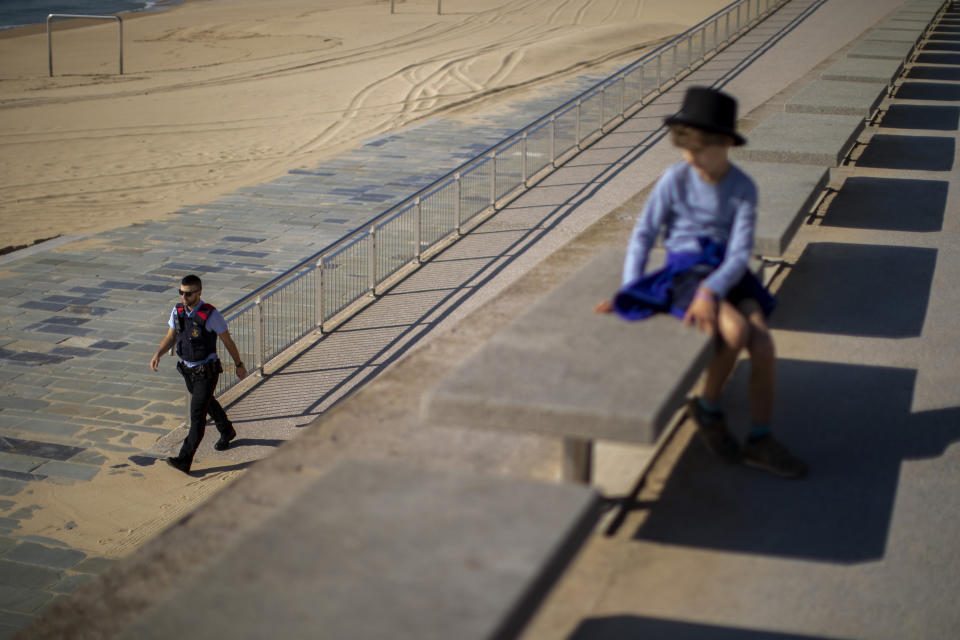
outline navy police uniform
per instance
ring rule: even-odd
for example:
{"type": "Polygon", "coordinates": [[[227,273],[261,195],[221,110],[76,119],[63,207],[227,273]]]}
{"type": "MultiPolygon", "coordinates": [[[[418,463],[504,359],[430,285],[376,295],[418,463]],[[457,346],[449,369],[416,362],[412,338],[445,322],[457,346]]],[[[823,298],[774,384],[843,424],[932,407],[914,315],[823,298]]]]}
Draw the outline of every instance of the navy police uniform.
{"type": "Polygon", "coordinates": [[[176,351],[181,360],[176,366],[184,378],[187,389],[191,395],[190,408],[191,427],[176,459],[189,467],[204,435],[207,413],[213,418],[222,441],[228,441],[235,437],[236,433],[224,410],[213,395],[222,369],[217,352],[216,345],[219,334],[227,330],[227,325],[219,311],[211,305],[200,300],[191,312],[181,303],[177,304],[172,311],[169,324],[177,334],[176,351]]]}

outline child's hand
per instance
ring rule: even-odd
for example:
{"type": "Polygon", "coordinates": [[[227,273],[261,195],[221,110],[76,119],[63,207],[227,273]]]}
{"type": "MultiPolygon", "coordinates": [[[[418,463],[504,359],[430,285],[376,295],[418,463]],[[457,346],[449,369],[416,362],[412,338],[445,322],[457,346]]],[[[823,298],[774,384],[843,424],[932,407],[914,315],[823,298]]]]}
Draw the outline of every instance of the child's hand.
{"type": "Polygon", "coordinates": [[[699,289],[696,293],[693,300],[687,310],[683,319],[684,324],[693,325],[703,333],[712,334],[716,333],[718,304],[714,295],[706,289],[699,289]]]}
{"type": "Polygon", "coordinates": [[[604,300],[596,305],[594,308],[594,312],[599,314],[612,313],[614,310],[613,302],[610,300],[604,300]]]}

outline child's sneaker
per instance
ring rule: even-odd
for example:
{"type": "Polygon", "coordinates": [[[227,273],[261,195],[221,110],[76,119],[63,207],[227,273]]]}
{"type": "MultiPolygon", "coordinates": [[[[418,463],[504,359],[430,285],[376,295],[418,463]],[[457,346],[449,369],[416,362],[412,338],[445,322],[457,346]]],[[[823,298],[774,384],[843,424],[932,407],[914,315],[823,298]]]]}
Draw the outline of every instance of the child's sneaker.
{"type": "Polygon", "coordinates": [[[726,426],[723,414],[719,412],[709,412],[703,409],[697,397],[688,402],[688,408],[691,416],[695,423],[704,442],[711,451],[726,462],[733,463],[740,461],[740,449],[736,440],[728,430],[726,426]]]}
{"type": "Polygon", "coordinates": [[[765,470],[780,476],[788,478],[800,478],[807,474],[808,468],[806,464],[792,455],[787,449],[770,435],[766,435],[752,442],[748,441],[743,447],[743,462],[748,465],[765,470]]]}

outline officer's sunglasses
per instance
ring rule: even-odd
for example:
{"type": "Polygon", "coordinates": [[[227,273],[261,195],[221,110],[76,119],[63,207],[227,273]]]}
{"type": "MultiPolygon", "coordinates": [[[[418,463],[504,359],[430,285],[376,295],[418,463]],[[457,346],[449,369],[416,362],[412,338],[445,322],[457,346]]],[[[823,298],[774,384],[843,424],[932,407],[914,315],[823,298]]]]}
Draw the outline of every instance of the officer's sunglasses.
{"type": "Polygon", "coordinates": [[[180,296],[191,296],[195,294],[199,293],[199,290],[185,291],[181,289],[177,289],[180,296]]]}

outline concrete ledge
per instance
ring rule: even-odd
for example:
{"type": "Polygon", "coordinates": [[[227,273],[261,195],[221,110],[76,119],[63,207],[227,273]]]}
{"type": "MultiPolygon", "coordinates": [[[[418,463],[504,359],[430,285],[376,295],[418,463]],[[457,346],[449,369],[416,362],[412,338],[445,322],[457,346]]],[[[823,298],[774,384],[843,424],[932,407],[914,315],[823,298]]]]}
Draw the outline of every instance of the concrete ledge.
{"type": "Polygon", "coordinates": [[[879,58],[894,59],[899,61],[903,61],[910,56],[914,48],[914,43],[880,42],[882,41],[864,41],[851,49],[847,54],[848,57],[855,58],[879,58]]]}
{"type": "Polygon", "coordinates": [[[918,37],[923,35],[929,25],[930,21],[919,18],[908,16],[893,17],[877,25],[879,29],[893,29],[911,31],[916,33],[918,37]]]}
{"type": "Polygon", "coordinates": [[[829,180],[829,168],[804,165],[785,165],[781,163],[765,163],[743,162],[737,164],[755,180],[759,193],[758,214],[754,250],[756,254],[769,257],[781,257],[798,228],[829,180]]]}
{"type": "Polygon", "coordinates": [[[584,486],[539,483],[523,479],[427,471],[384,462],[344,462],[313,482],[290,505],[248,535],[169,598],[156,605],[117,637],[139,639],[188,637],[197,638],[391,638],[399,640],[503,639],[516,637],[597,522],[601,512],[599,495],[584,486]]]}
{"type": "MultiPolygon", "coordinates": [[[[428,422],[490,429],[530,431],[556,436],[653,444],[711,357],[713,340],[670,316],[658,315],[641,322],[627,322],[612,314],[596,315],[592,309],[602,299],[609,299],[620,285],[623,255],[620,250],[601,253],[499,333],[423,397],[423,415],[428,422]]],[[[658,265],[663,253],[657,253],[650,266],[658,265]]]]}
{"type": "Polygon", "coordinates": [[[919,40],[922,32],[915,32],[908,30],[892,28],[885,28],[879,27],[869,31],[863,41],[868,42],[907,43],[915,46],[919,40]]]}
{"type": "Polygon", "coordinates": [[[865,83],[881,83],[887,86],[892,85],[902,70],[904,64],[900,60],[880,58],[843,58],[829,67],[820,75],[824,80],[865,83]]]}
{"type": "Polygon", "coordinates": [[[802,113],[859,116],[867,119],[876,109],[886,93],[889,84],[882,82],[854,82],[820,79],[807,86],[785,103],[785,110],[789,113],[802,113]]]}
{"type": "Polygon", "coordinates": [[[774,162],[808,164],[824,167],[837,166],[850,150],[865,125],[864,117],[845,115],[824,115],[780,112],[769,117],[748,133],[748,143],[745,147],[734,149],[732,156],[735,161],[774,162]]]}

